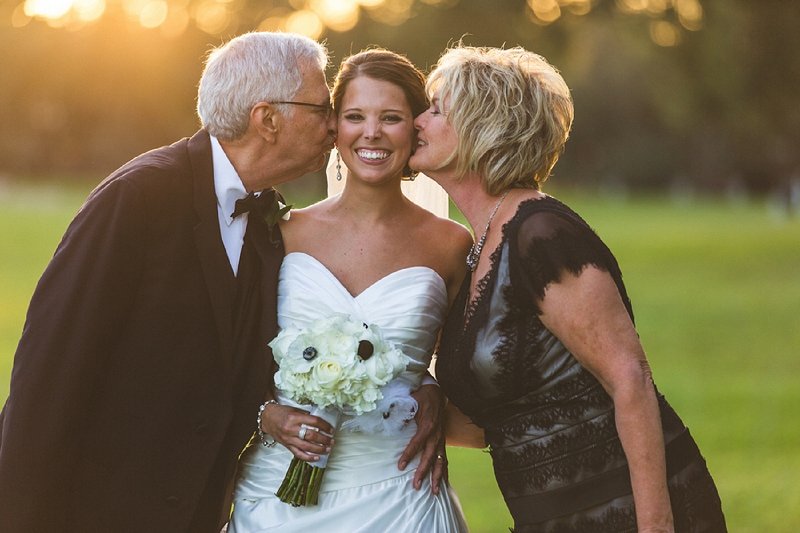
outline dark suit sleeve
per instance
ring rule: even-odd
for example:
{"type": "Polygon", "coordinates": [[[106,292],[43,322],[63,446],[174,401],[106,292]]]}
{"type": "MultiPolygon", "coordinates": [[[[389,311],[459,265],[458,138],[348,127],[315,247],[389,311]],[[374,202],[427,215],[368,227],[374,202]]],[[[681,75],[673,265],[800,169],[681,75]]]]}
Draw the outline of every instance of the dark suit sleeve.
{"type": "Polygon", "coordinates": [[[0,520],[5,533],[32,533],[65,531],[68,520],[68,504],[86,418],[91,411],[95,386],[104,371],[105,357],[114,343],[134,299],[141,272],[144,246],[147,237],[146,212],[142,196],[131,181],[118,177],[103,184],[94,191],[70,225],[37,286],[30,304],[23,333],[15,355],[10,392],[0,420],[0,520]]]}

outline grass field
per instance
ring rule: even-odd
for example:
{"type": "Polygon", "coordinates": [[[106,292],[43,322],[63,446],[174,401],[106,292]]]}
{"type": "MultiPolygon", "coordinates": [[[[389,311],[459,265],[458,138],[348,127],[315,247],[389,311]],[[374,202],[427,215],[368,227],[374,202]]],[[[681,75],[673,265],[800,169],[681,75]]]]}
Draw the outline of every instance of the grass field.
{"type": "MultiPolygon", "coordinates": [[[[555,193],[573,207],[601,234],[620,262],[634,307],[638,329],[659,386],[692,431],[718,484],[731,533],[795,533],[800,530],[800,366],[800,219],[778,216],[762,202],[734,203],[705,199],[676,203],[666,198],[622,199],[555,193]]],[[[22,329],[26,307],[37,280],[68,223],[87,193],[88,188],[22,187],[7,184],[0,188],[0,400],[7,396],[13,354],[22,329]]],[[[451,482],[457,489],[473,533],[505,532],[512,523],[494,484],[489,456],[480,450],[450,449],[451,482]]]]}

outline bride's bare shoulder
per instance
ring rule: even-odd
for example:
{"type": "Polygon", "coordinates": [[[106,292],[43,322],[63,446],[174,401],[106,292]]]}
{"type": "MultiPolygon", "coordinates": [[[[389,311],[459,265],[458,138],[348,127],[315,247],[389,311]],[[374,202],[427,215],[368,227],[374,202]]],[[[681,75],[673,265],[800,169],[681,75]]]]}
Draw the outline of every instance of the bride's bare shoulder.
{"type": "Polygon", "coordinates": [[[280,227],[287,252],[300,250],[312,245],[317,238],[325,238],[324,233],[330,226],[330,199],[326,199],[309,206],[291,210],[288,219],[280,220],[280,227]]]}
{"type": "Polygon", "coordinates": [[[434,241],[438,247],[447,249],[451,251],[472,247],[472,236],[469,230],[462,224],[452,219],[440,217],[418,206],[417,217],[421,224],[420,230],[426,234],[428,239],[434,241]]]}
{"type": "Polygon", "coordinates": [[[420,237],[414,240],[419,243],[418,248],[424,250],[432,264],[436,265],[435,268],[450,286],[450,280],[460,280],[463,275],[464,260],[473,243],[473,239],[469,230],[459,222],[446,218],[442,218],[419,207],[418,217],[417,234],[420,237]]]}

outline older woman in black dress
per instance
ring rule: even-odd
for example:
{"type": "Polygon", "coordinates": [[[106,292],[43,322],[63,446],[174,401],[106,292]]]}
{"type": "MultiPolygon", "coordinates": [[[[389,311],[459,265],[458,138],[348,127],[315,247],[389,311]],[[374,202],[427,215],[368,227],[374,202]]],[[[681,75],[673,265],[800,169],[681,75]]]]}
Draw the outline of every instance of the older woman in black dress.
{"type": "Polygon", "coordinates": [[[460,47],[446,51],[427,82],[433,105],[414,122],[419,132],[419,147],[409,163],[441,184],[464,214],[478,239],[467,261],[473,275],[467,277],[444,328],[436,375],[452,403],[485,432],[498,482],[515,523],[515,532],[725,532],[726,527],[717,490],[697,447],[685,426],[653,384],[647,360],[634,327],[632,309],[614,256],[589,226],[570,208],[539,190],[561,153],[572,123],[573,109],[570,93],[561,76],[542,57],[519,48],[508,50],[460,47]]]}

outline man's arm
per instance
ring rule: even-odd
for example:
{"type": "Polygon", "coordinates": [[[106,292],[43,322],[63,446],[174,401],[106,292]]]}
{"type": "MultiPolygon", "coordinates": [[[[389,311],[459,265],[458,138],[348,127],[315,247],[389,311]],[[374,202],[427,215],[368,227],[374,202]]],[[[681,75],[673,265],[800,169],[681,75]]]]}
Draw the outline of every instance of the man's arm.
{"type": "Polygon", "coordinates": [[[123,324],[134,293],[140,266],[145,214],[137,188],[126,180],[116,180],[93,193],[72,222],[38,284],[30,304],[23,333],[15,355],[10,391],[2,416],[0,459],[0,514],[3,518],[3,531],[12,533],[59,532],[66,528],[67,507],[87,409],[91,404],[94,385],[103,368],[103,356],[123,324]]]}

